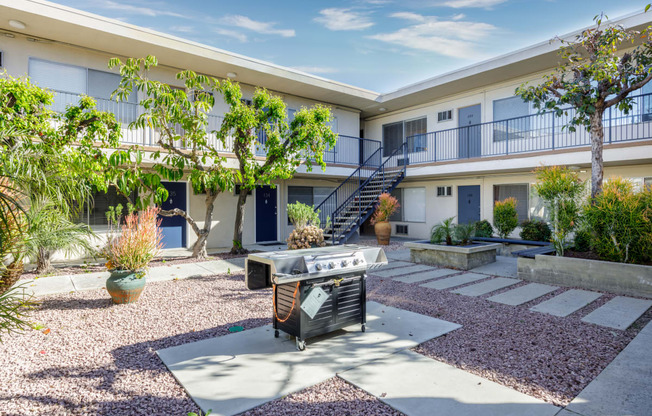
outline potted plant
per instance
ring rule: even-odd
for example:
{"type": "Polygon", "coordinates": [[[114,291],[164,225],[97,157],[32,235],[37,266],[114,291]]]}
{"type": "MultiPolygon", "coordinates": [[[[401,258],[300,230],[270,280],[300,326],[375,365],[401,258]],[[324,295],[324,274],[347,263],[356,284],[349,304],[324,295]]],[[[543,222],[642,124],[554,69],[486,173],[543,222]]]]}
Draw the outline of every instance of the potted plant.
{"type": "Polygon", "coordinates": [[[299,202],[293,204],[288,204],[287,207],[288,216],[294,228],[287,240],[288,249],[291,250],[325,246],[325,243],[323,234],[324,230],[320,228],[319,210],[315,211],[313,207],[299,202]]]}
{"type": "MultiPolygon", "coordinates": [[[[119,234],[110,231],[108,242],[102,253],[107,260],[106,265],[111,274],[107,280],[106,288],[115,304],[132,303],[137,301],[145,285],[145,273],[150,261],[158,254],[161,248],[162,233],[160,227],[161,220],[156,218],[160,209],[154,207],[150,207],[140,212],[130,212],[125,218],[119,234]]],[[[110,220],[110,229],[114,229],[111,224],[119,224],[121,207],[117,210],[110,210],[107,216],[112,217],[113,221],[110,220]]]]}
{"type": "Polygon", "coordinates": [[[378,244],[383,245],[388,245],[390,240],[391,230],[391,226],[389,222],[390,217],[401,207],[397,199],[388,193],[383,193],[379,196],[379,200],[374,213],[371,219],[371,223],[374,227],[375,232],[378,244]]]}

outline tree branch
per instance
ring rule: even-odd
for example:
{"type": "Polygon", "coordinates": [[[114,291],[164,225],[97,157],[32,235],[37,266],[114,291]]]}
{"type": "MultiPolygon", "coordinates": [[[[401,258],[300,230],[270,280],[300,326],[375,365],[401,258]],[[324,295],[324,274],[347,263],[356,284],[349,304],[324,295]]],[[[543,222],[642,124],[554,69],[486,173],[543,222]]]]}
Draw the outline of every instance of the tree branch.
{"type": "Polygon", "coordinates": [[[612,106],[619,103],[626,98],[629,93],[633,91],[641,88],[650,81],[652,80],[652,73],[645,78],[639,82],[635,83],[624,89],[615,97],[605,102],[605,108],[612,106]]]}
{"type": "Polygon", "coordinates": [[[186,212],[178,208],[174,208],[170,210],[163,210],[159,211],[159,215],[167,217],[180,216],[184,218],[191,226],[193,230],[198,236],[202,234],[202,232],[193,218],[189,216],[186,212]]]}

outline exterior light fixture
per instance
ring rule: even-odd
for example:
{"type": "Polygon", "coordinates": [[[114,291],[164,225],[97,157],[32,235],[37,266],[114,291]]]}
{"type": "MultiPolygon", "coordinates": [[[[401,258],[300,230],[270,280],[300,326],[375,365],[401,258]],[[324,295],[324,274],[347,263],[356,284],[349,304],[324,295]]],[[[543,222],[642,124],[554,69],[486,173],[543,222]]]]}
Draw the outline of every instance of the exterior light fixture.
{"type": "Polygon", "coordinates": [[[381,106],[378,110],[382,112],[386,111],[386,108],[382,107],[381,106]]]}
{"type": "Polygon", "coordinates": [[[24,29],[26,28],[26,24],[24,22],[17,20],[10,19],[8,22],[11,27],[18,29],[24,29]]]}
{"type": "Polygon", "coordinates": [[[5,32],[3,32],[2,35],[8,38],[15,38],[15,35],[11,33],[5,32]]]}
{"type": "Polygon", "coordinates": [[[233,72],[229,72],[225,75],[229,78],[233,78],[237,77],[237,73],[233,72]]]}

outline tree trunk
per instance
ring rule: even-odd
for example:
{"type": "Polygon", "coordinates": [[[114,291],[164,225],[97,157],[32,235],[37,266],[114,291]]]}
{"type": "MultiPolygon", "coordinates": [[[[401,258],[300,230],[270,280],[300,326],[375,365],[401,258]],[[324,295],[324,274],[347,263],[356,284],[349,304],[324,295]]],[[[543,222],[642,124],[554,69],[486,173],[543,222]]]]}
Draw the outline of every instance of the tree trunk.
{"type": "Polygon", "coordinates": [[[54,270],[51,263],[51,252],[43,248],[39,248],[37,258],[37,263],[36,272],[40,274],[53,272],[54,270]]]}
{"type": "Polygon", "coordinates": [[[591,126],[590,131],[592,151],[591,180],[591,200],[594,201],[596,196],[602,191],[603,175],[603,143],[604,135],[602,118],[603,114],[603,110],[596,110],[596,112],[591,118],[591,126]]]}
{"type": "Polygon", "coordinates": [[[248,252],[242,245],[242,238],[244,222],[243,221],[245,213],[245,209],[248,190],[241,186],[236,213],[235,226],[233,240],[233,246],[231,250],[231,254],[244,254],[248,252]]]}
{"type": "Polygon", "coordinates": [[[207,191],[207,195],[205,201],[206,208],[205,215],[204,226],[197,234],[198,239],[193,246],[193,251],[192,258],[205,259],[207,256],[207,242],[212,226],[212,220],[214,208],[214,202],[219,193],[215,192],[207,191]]]}

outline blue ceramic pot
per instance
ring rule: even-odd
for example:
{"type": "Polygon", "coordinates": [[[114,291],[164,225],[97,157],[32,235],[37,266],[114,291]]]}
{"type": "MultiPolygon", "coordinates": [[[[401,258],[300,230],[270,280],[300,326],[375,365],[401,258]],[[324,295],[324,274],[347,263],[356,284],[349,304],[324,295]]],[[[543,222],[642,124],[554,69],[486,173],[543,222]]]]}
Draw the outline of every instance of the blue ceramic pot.
{"type": "Polygon", "coordinates": [[[146,281],[145,276],[145,272],[141,270],[137,271],[123,270],[113,270],[106,283],[106,288],[110,295],[114,303],[119,304],[132,303],[137,301],[144,288],[146,281]]]}

